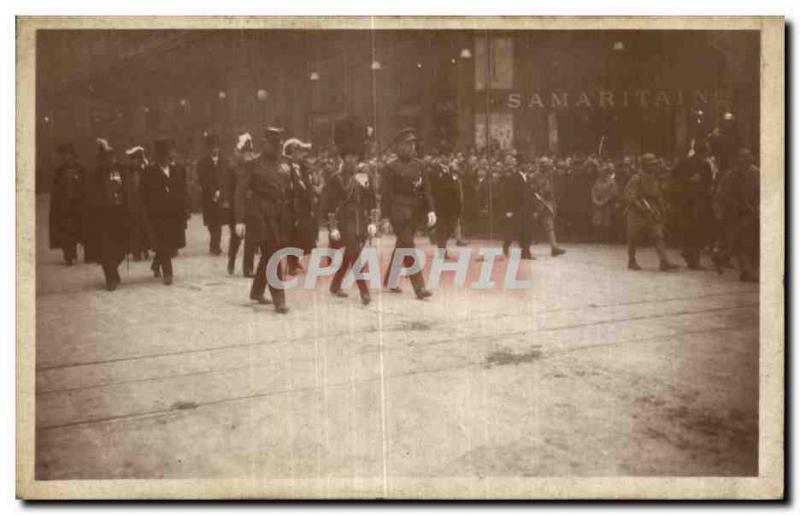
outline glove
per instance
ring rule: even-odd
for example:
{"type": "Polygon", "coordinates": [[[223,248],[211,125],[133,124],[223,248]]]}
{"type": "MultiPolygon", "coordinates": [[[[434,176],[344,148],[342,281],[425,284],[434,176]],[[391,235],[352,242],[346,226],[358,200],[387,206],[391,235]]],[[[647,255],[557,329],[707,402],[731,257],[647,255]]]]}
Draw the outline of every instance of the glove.
{"type": "Polygon", "coordinates": [[[436,220],[437,221],[435,212],[432,211],[427,213],[427,223],[428,227],[432,227],[436,224],[436,220]]]}
{"type": "Polygon", "coordinates": [[[507,217],[505,218],[511,218],[513,216],[513,212],[506,212],[505,216],[507,217]]]}
{"type": "Polygon", "coordinates": [[[214,193],[213,197],[213,201],[216,202],[219,200],[220,196],[220,191],[218,190],[214,193]]]}
{"type": "Polygon", "coordinates": [[[330,233],[330,239],[334,241],[338,241],[340,238],[340,233],[338,229],[332,229],[330,233]]]}
{"type": "Polygon", "coordinates": [[[377,232],[377,228],[375,224],[374,223],[370,223],[369,225],[368,223],[367,230],[368,234],[371,238],[375,236],[377,232]]]}
{"type": "Polygon", "coordinates": [[[238,237],[243,238],[245,234],[245,224],[243,223],[237,223],[235,227],[235,231],[238,237]]]}

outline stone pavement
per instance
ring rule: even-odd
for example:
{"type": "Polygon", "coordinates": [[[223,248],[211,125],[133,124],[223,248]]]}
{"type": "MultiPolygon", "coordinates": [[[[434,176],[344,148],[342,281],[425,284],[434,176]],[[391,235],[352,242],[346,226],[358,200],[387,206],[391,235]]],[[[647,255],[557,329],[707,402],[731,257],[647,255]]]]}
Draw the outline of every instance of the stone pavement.
{"type": "MultiPolygon", "coordinates": [[[[392,495],[393,479],[408,477],[615,476],[755,475],[757,471],[759,298],[757,285],[739,283],[736,272],[658,272],[653,249],[640,250],[643,272],[628,272],[622,246],[569,245],[567,255],[552,259],[543,244],[534,247],[538,260],[521,265],[534,287],[520,291],[440,288],[428,302],[415,300],[406,282],[404,295],[373,292],[373,305],[362,307],[354,287],[348,299],[331,298],[325,286],[288,291],[290,315],[282,316],[248,301],[249,280],[226,274],[226,258],[210,256],[200,216],[191,218],[187,247],[175,262],[176,281],[170,288],[153,279],[147,263],[123,264],[121,289],[106,293],[99,265],[64,266],[59,252],[47,250],[45,199],[38,200],[36,330],[36,479],[125,478],[204,478],[319,479],[323,489],[308,494],[326,495],[326,480],[355,494],[392,495]]],[[[394,238],[384,237],[377,245],[385,256],[394,238]]],[[[418,239],[430,257],[428,240],[418,239]]]]}

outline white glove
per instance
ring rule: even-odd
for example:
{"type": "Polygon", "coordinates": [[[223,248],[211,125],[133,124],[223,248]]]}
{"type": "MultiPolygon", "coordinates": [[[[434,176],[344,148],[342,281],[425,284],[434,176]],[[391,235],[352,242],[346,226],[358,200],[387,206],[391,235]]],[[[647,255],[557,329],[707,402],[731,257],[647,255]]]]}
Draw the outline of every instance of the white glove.
{"type": "Polygon", "coordinates": [[[377,232],[377,228],[375,224],[371,223],[367,225],[367,230],[368,234],[371,238],[375,236],[377,232]]]}
{"type": "Polygon", "coordinates": [[[245,234],[245,224],[243,223],[237,223],[235,227],[235,231],[238,237],[243,238],[245,234]]]}
{"type": "Polygon", "coordinates": [[[505,218],[511,218],[513,216],[513,212],[506,212],[505,216],[507,217],[505,218]]]}
{"type": "Polygon", "coordinates": [[[330,239],[334,241],[338,241],[340,238],[340,233],[338,229],[332,229],[330,233],[330,239]]]}
{"type": "Polygon", "coordinates": [[[436,223],[437,220],[435,212],[432,211],[427,213],[427,223],[428,227],[433,227],[436,223]]]}
{"type": "Polygon", "coordinates": [[[215,202],[219,200],[220,196],[220,191],[218,190],[214,193],[213,197],[213,201],[215,202]]]}

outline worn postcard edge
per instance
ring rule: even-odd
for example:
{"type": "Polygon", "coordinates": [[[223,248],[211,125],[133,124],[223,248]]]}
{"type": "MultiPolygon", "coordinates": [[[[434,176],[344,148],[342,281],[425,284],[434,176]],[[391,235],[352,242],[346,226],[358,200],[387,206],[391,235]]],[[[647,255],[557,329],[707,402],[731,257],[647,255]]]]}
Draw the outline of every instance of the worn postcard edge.
{"type": "Polygon", "coordinates": [[[25,499],[309,499],[325,482],[329,498],[472,499],[776,499],[784,497],[784,232],[785,210],[784,51],[784,19],[780,17],[150,17],[17,17],[16,135],[17,253],[17,317],[16,496],[25,499]],[[35,429],[35,326],[36,312],[35,241],[35,34],[37,29],[171,29],[337,28],[342,29],[547,29],[551,30],[632,29],[760,30],[761,34],[761,194],[759,472],[758,477],[583,477],[391,478],[385,491],[380,477],[333,479],[276,478],[35,481],[34,476],[35,429]]]}

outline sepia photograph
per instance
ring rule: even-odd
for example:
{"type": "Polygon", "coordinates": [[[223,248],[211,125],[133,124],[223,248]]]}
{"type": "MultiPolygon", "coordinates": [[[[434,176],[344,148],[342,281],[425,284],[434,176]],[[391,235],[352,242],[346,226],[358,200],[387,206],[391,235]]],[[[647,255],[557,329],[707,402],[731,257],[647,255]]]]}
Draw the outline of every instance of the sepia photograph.
{"type": "Polygon", "coordinates": [[[18,17],[17,22],[17,371],[17,496],[28,499],[130,498],[449,499],[565,498],[778,499],[784,495],[784,277],[784,18],[426,18],[422,17],[60,18],[18,17]]]}

